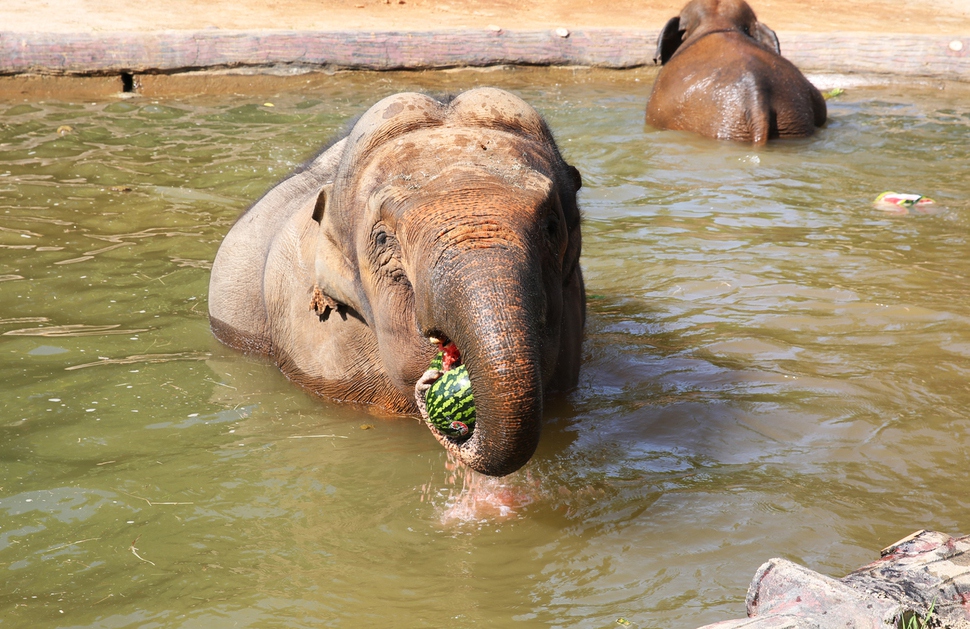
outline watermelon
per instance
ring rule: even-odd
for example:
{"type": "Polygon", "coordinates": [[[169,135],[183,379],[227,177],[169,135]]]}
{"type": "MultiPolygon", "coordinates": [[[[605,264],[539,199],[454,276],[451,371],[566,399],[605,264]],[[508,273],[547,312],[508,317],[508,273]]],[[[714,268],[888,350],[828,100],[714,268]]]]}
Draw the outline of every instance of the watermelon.
{"type": "MultiPolygon", "coordinates": [[[[458,437],[466,437],[474,430],[476,411],[469,376],[465,365],[460,365],[442,373],[441,377],[435,381],[425,394],[428,422],[446,435],[458,437]]],[[[430,368],[440,370],[442,357],[440,352],[431,362],[430,368]]]]}

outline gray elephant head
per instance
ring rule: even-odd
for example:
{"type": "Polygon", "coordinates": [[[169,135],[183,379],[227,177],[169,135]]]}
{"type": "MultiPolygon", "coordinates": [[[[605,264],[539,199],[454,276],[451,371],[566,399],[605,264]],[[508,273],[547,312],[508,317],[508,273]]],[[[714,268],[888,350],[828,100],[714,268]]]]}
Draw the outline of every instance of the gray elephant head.
{"type": "Polygon", "coordinates": [[[410,396],[434,353],[428,338],[454,344],[469,373],[478,419],[469,439],[458,440],[432,428],[438,440],[472,468],[498,476],[516,470],[530,458],[538,443],[543,396],[552,389],[573,387],[577,376],[584,311],[584,294],[579,262],[581,242],[576,193],[581,184],[578,172],[564,162],[544,122],[526,102],[499,90],[483,89],[465,93],[446,104],[420,94],[400,94],[383,100],[368,111],[353,128],[333,182],[320,195],[313,218],[320,224],[315,263],[317,285],[327,297],[360,315],[374,333],[383,369],[397,390],[410,396]]]}

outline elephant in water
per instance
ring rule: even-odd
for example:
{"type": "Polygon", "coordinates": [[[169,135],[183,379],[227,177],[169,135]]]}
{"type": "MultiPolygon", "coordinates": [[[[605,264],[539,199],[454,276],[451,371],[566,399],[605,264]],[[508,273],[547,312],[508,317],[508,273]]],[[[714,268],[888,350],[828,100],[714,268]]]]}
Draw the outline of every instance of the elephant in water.
{"type": "Polygon", "coordinates": [[[760,145],[773,138],[808,137],[827,120],[826,104],[821,94],[790,61],[781,56],[778,40],[773,31],[758,21],[752,9],[744,0],[691,0],[676,17],[670,19],[658,37],[657,58],[663,65],[654,84],[646,109],[646,122],[656,128],[692,131],[711,138],[749,142],[760,145]]]}
{"type": "Polygon", "coordinates": [[[210,278],[208,315],[216,338],[237,349],[271,356],[288,377],[311,392],[334,400],[371,405],[401,413],[418,414],[416,384],[428,375],[429,363],[440,349],[467,369],[477,417],[473,432],[463,438],[450,436],[429,425],[437,440],[469,467],[492,476],[507,475],[527,463],[538,445],[544,395],[576,386],[585,316],[585,291],[579,263],[581,248],[580,217],[576,196],[582,181],[578,171],[564,161],[545,122],[526,102],[502,90],[485,88],[466,92],[445,103],[417,93],[401,93],[381,100],[360,118],[347,135],[271,189],[235,222],[217,252],[210,278]]]}

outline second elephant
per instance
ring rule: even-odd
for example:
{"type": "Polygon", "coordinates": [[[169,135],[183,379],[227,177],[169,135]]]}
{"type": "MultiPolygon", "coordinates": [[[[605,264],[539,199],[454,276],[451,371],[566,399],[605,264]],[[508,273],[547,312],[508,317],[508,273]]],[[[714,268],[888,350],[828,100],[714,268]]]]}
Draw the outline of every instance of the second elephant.
{"type": "Polygon", "coordinates": [[[646,122],[656,128],[692,131],[711,138],[763,144],[772,138],[808,137],[827,120],[826,102],[821,94],[791,62],[781,56],[777,37],[772,30],[757,20],[754,12],[744,0],[691,0],[679,15],[669,20],[658,38],[657,58],[663,66],[654,84],[646,109],[646,122]]]}

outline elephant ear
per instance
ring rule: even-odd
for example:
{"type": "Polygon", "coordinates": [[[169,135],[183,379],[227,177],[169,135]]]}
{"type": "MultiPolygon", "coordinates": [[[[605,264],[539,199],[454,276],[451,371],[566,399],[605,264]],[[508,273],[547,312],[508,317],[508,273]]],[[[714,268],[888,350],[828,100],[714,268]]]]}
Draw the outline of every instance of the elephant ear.
{"type": "Polygon", "coordinates": [[[566,170],[570,180],[574,188],[574,192],[578,192],[582,187],[582,177],[580,171],[572,165],[566,164],[566,170]]]}
{"type": "Polygon", "coordinates": [[[781,55],[779,41],[775,32],[764,24],[757,22],[755,26],[754,32],[750,35],[764,47],[774,51],[777,54],[781,55]]]}
{"type": "Polygon", "coordinates": [[[317,197],[314,207],[312,218],[316,223],[321,224],[323,219],[328,201],[332,193],[333,184],[331,183],[323,186],[323,187],[317,197]]]}
{"type": "Polygon", "coordinates": [[[685,30],[680,28],[680,17],[677,16],[670,19],[663,28],[658,36],[658,40],[656,54],[653,59],[654,63],[665,64],[673,55],[682,43],[685,30]]]}
{"type": "Polygon", "coordinates": [[[329,309],[339,310],[341,306],[347,306],[359,312],[354,269],[340,246],[341,240],[336,234],[331,213],[327,211],[332,197],[332,184],[326,184],[319,193],[313,211],[312,218],[319,226],[316,246],[314,275],[315,283],[311,305],[325,320],[329,313],[329,309]]]}

